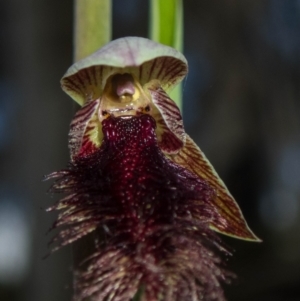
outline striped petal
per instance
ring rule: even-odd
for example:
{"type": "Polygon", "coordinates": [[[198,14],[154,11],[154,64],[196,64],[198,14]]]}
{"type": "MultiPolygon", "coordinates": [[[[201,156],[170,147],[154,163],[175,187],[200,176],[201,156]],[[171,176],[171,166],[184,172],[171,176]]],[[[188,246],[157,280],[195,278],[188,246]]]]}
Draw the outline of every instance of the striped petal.
{"type": "Polygon", "coordinates": [[[154,105],[151,114],[156,121],[157,127],[156,132],[158,140],[159,145],[162,151],[167,154],[176,154],[184,145],[186,134],[184,130],[183,122],[181,114],[179,109],[175,103],[159,85],[157,82],[156,85],[152,85],[148,88],[154,105]]]}
{"type": "Polygon", "coordinates": [[[77,156],[87,155],[93,152],[100,146],[102,139],[102,135],[101,125],[98,119],[98,115],[97,114],[100,100],[98,99],[91,101],[86,103],[76,114],[72,121],[70,126],[69,137],[69,147],[71,155],[72,160],[77,156]]]}
{"type": "Polygon", "coordinates": [[[228,190],[226,186],[217,173],[204,154],[190,137],[186,134],[186,141],[185,145],[178,154],[169,157],[170,159],[180,165],[185,167],[204,180],[216,191],[216,197],[212,200],[221,217],[221,219],[216,222],[211,223],[211,228],[223,234],[237,238],[252,241],[260,241],[250,229],[247,224],[239,207],[235,200],[228,190]]]}

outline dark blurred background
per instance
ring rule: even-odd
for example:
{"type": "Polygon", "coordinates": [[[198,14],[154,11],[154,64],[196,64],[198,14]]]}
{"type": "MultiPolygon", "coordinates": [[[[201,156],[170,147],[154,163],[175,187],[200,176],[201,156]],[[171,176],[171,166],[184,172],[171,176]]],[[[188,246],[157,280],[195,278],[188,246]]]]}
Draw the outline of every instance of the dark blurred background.
{"type": "MultiPolygon", "coordinates": [[[[240,241],[228,238],[223,238],[234,250],[234,256],[228,260],[228,267],[239,276],[232,285],[224,287],[229,301],[300,301],[300,77],[300,0],[264,0],[203,0],[191,1],[185,0],[184,4],[185,12],[185,54],[189,62],[190,72],[184,84],[184,103],[183,112],[186,129],[209,158],[239,203],[249,224],[256,234],[264,240],[261,244],[240,241]]],[[[9,0],[0,2],[0,226],[0,301],[70,301],[72,289],[72,249],[68,246],[46,259],[47,245],[52,235],[45,235],[55,218],[55,214],[46,214],[44,209],[55,201],[46,192],[50,184],[41,182],[43,175],[64,167],[68,161],[67,136],[69,124],[75,109],[74,104],[60,89],[59,80],[72,62],[72,1],[9,0]]],[[[125,36],[147,36],[148,8],[145,1],[131,0],[113,0],[113,38],[125,36]]]]}

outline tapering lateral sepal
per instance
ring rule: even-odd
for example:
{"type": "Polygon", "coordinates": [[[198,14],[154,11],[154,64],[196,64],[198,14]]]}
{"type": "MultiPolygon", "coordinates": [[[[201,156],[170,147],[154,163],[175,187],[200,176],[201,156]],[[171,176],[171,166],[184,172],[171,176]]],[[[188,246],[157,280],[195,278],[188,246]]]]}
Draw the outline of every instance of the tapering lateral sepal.
{"type": "Polygon", "coordinates": [[[211,201],[220,215],[220,219],[213,221],[210,225],[211,228],[223,234],[237,238],[253,241],[261,241],[250,229],[247,224],[239,207],[235,200],[228,190],[226,186],[217,173],[204,154],[191,138],[186,134],[186,141],[185,145],[178,154],[170,156],[170,159],[181,166],[185,167],[204,180],[216,191],[216,196],[211,201]]]}

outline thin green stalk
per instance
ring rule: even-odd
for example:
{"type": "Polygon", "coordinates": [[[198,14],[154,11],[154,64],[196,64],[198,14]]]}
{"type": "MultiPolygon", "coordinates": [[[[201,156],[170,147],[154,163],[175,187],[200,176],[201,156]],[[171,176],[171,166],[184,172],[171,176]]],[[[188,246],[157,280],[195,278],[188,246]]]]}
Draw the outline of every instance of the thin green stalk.
{"type": "MultiPolygon", "coordinates": [[[[92,53],[106,44],[111,40],[112,32],[112,0],[74,0],[74,43],[73,47],[74,51],[73,53],[75,62],[83,58],[88,56],[92,53]]],[[[75,257],[74,262],[76,266],[81,262],[84,256],[84,250],[93,246],[93,242],[91,244],[87,238],[84,242],[84,248],[82,248],[83,244],[79,245],[74,251],[75,257]]]]}
{"type": "MultiPolygon", "coordinates": [[[[182,0],[150,0],[150,39],[155,41],[172,47],[176,49],[181,52],[183,51],[183,4],[182,0]]],[[[182,108],[182,88],[179,84],[170,94],[171,98],[176,102],[180,109],[182,108]]]]}
{"type": "Polygon", "coordinates": [[[74,0],[75,9],[74,24],[74,61],[77,61],[89,55],[95,51],[100,48],[111,40],[111,27],[112,19],[111,6],[112,0],[74,0]]]}

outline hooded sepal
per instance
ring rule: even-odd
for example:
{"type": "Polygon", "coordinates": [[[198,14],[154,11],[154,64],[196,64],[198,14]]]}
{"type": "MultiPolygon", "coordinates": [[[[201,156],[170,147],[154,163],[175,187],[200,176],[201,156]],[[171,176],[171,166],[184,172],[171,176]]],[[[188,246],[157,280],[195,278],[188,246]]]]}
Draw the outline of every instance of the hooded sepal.
{"type": "Polygon", "coordinates": [[[78,103],[83,106],[87,99],[87,95],[93,95],[94,98],[98,98],[102,95],[107,79],[114,74],[121,74],[128,73],[134,76],[143,86],[153,80],[158,80],[165,90],[172,90],[185,76],[188,70],[186,58],[179,52],[172,48],[155,42],[148,39],[137,37],[126,37],[112,41],[94,53],[71,66],[61,80],[62,89],[78,103]]]}

